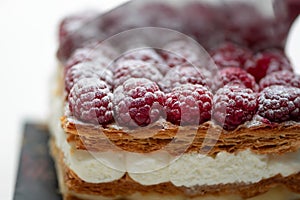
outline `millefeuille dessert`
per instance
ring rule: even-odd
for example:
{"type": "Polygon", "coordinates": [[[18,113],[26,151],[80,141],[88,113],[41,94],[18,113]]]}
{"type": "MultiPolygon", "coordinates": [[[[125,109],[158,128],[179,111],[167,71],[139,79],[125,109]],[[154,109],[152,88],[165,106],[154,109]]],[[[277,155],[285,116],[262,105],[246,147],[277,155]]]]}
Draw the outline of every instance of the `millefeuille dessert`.
{"type": "MultiPolygon", "coordinates": [[[[245,3],[237,2],[226,5],[214,5],[198,2],[189,2],[182,5],[172,6],[168,3],[143,3],[138,7],[129,5],[107,15],[84,14],[68,17],[60,25],[60,45],[58,56],[60,63],[55,81],[51,104],[51,119],[49,125],[51,133],[50,147],[56,166],[61,192],[65,200],[78,199],[96,200],[125,199],[192,199],[199,200],[248,199],[255,200],[266,199],[295,200],[300,198],[300,76],[294,73],[292,65],[282,50],[287,30],[283,14],[277,21],[276,27],[269,18],[260,14],[254,7],[245,3]],[[208,50],[216,68],[209,65],[187,40],[169,40],[159,48],[150,47],[136,48],[131,40],[121,44],[119,38],[124,39],[122,33],[117,36],[116,42],[107,42],[107,38],[122,31],[142,26],[151,26],[168,28],[180,31],[194,38],[208,50]],[[252,12],[251,19],[247,17],[252,12]]],[[[153,38],[172,37],[168,34],[158,34],[153,38]]],[[[139,34],[133,36],[139,44],[139,34]]]]}

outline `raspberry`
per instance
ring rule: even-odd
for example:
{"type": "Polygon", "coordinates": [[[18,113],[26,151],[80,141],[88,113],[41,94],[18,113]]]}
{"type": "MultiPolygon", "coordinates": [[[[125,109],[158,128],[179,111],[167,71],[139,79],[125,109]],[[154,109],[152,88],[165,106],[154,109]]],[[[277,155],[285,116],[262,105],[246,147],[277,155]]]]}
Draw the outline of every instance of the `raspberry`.
{"type": "Polygon", "coordinates": [[[116,58],[117,58],[117,51],[110,46],[106,45],[101,45],[101,43],[95,43],[90,45],[83,48],[76,49],[69,59],[68,60],[65,67],[65,71],[66,71],[74,65],[84,62],[94,62],[98,65],[100,65],[104,68],[110,67],[109,66],[109,64],[116,58]]]}
{"type": "Polygon", "coordinates": [[[176,8],[164,3],[154,2],[149,3],[137,5],[128,4],[124,6],[120,9],[115,9],[106,14],[101,16],[100,29],[104,31],[107,35],[112,36],[123,31],[129,30],[134,28],[143,27],[161,27],[178,30],[182,24],[176,8]]]}
{"type": "Polygon", "coordinates": [[[119,58],[118,62],[122,62],[125,60],[138,60],[146,62],[152,64],[156,64],[163,63],[163,61],[161,57],[152,49],[140,49],[132,51],[126,53],[119,58]]]}
{"type": "Polygon", "coordinates": [[[165,108],[167,115],[167,120],[174,124],[179,125],[198,125],[206,121],[210,120],[211,116],[212,101],[213,95],[206,87],[200,85],[184,84],[177,87],[172,90],[172,92],[166,95],[165,108]]]}
{"type": "Polygon", "coordinates": [[[190,1],[185,4],[181,10],[181,14],[183,19],[184,28],[183,32],[191,36],[196,39],[199,43],[205,47],[207,47],[218,40],[222,34],[221,35],[220,27],[217,21],[221,12],[216,9],[216,6],[212,6],[206,3],[195,1],[190,1]]]}
{"type": "Polygon", "coordinates": [[[103,81],[98,79],[90,78],[88,79],[82,79],[76,83],[70,92],[68,99],[70,112],[78,119],[87,122],[97,124],[105,125],[111,123],[113,120],[113,111],[112,94],[109,90],[107,84],[103,81]]]}
{"type": "Polygon", "coordinates": [[[164,97],[164,93],[160,91],[157,84],[147,79],[143,78],[131,78],[115,89],[114,94],[114,100],[115,114],[116,114],[115,118],[118,124],[122,126],[126,126],[131,128],[140,126],[143,127],[148,125],[158,120],[162,114],[163,110],[164,97]]]}
{"type": "Polygon", "coordinates": [[[122,84],[127,80],[131,78],[146,78],[152,81],[156,82],[160,81],[163,77],[161,73],[151,64],[142,61],[134,60],[130,60],[122,62],[118,65],[115,71],[114,76],[114,86],[117,87],[122,84]]]}
{"type": "Polygon", "coordinates": [[[198,61],[201,56],[200,53],[201,53],[201,49],[196,47],[195,44],[190,44],[192,43],[185,41],[181,40],[179,41],[175,41],[171,42],[164,46],[161,52],[160,53],[162,57],[170,68],[177,66],[198,61]]]}
{"type": "Polygon", "coordinates": [[[220,71],[219,72],[214,81],[215,84],[216,82],[217,88],[219,88],[230,83],[241,84],[245,86],[247,88],[249,88],[256,92],[259,89],[257,85],[253,76],[242,69],[234,67],[227,67],[229,68],[225,68],[220,71]]]}
{"type": "Polygon", "coordinates": [[[252,118],[256,112],[258,105],[257,99],[257,95],[252,90],[248,88],[244,88],[237,85],[231,84],[233,85],[227,85],[219,89],[214,96],[213,103],[214,104],[213,111],[213,117],[216,122],[223,126],[224,130],[233,130],[243,123],[247,121],[252,119],[252,118]]]}
{"type": "Polygon", "coordinates": [[[96,13],[94,12],[83,12],[85,13],[81,13],[66,17],[67,18],[63,19],[59,26],[59,41],[62,42],[63,42],[68,35],[70,35],[76,31],[77,31],[87,22],[92,19],[96,16],[96,13]]]}
{"type": "Polygon", "coordinates": [[[275,85],[266,88],[261,92],[258,101],[259,101],[258,114],[263,117],[266,118],[272,122],[281,122],[289,120],[293,120],[298,121],[300,120],[300,90],[299,88],[284,86],[279,86],[275,85]]]}
{"type": "Polygon", "coordinates": [[[272,73],[261,79],[259,85],[260,85],[260,89],[262,90],[267,87],[274,85],[278,85],[289,86],[300,88],[300,75],[297,75],[292,72],[284,70],[283,71],[275,72],[272,73]]]}
{"type": "Polygon", "coordinates": [[[93,20],[93,18],[89,18],[85,20],[84,19],[81,25],[73,31],[68,32],[63,36],[60,39],[60,45],[58,50],[57,55],[60,60],[64,62],[69,58],[76,49],[81,48],[87,45],[92,42],[93,43],[94,42],[103,41],[103,40],[108,37],[98,28],[97,24],[97,20],[93,20]]]}
{"type": "Polygon", "coordinates": [[[144,20],[144,25],[154,27],[160,27],[167,28],[175,30],[177,30],[182,26],[180,14],[179,16],[177,9],[169,4],[157,2],[151,2],[138,8],[138,14],[142,13],[143,14],[138,16],[142,18],[143,22],[144,20]]]}
{"type": "Polygon", "coordinates": [[[101,65],[96,65],[95,63],[87,62],[83,63],[80,63],[71,67],[66,73],[65,78],[65,90],[69,93],[71,89],[75,83],[82,79],[89,78],[93,78],[101,80],[106,82],[109,89],[112,89],[113,83],[113,76],[112,72],[104,68],[103,69],[101,65]]]}
{"type": "Polygon", "coordinates": [[[121,63],[127,60],[138,60],[143,61],[147,63],[151,64],[157,68],[162,74],[166,74],[166,73],[169,69],[169,67],[167,65],[159,55],[152,49],[140,49],[127,53],[119,58],[117,62],[117,63],[121,63]]]}
{"type": "Polygon", "coordinates": [[[246,71],[254,76],[257,82],[258,82],[264,77],[269,74],[273,72],[280,71],[284,70],[293,71],[293,69],[288,59],[283,52],[276,50],[268,50],[270,51],[261,52],[257,54],[253,57],[254,58],[249,60],[245,63],[245,67],[246,71]]]}
{"type": "Polygon", "coordinates": [[[210,53],[216,65],[220,67],[220,68],[229,67],[243,67],[246,61],[252,57],[252,52],[248,49],[237,45],[232,43],[227,42],[222,44],[216,49],[214,50],[210,53]]]}
{"type": "Polygon", "coordinates": [[[224,17],[222,18],[220,23],[224,26],[226,31],[224,32],[227,39],[235,41],[239,43],[242,43],[247,46],[252,46],[250,47],[256,46],[259,42],[259,46],[267,41],[263,41],[263,39],[267,40],[265,33],[268,28],[265,27],[271,22],[266,22],[266,17],[264,17],[260,11],[254,4],[250,4],[239,1],[235,1],[228,4],[224,7],[222,7],[222,12],[225,13],[224,17]]]}
{"type": "Polygon", "coordinates": [[[190,83],[191,84],[197,84],[201,85],[206,86],[209,88],[212,86],[212,82],[208,79],[206,70],[197,68],[192,66],[187,65],[185,66],[178,66],[174,68],[171,69],[162,80],[159,84],[163,91],[168,92],[172,90],[174,88],[182,84],[190,83]]]}
{"type": "Polygon", "coordinates": [[[122,7],[122,9],[115,9],[108,13],[105,13],[107,14],[101,16],[101,23],[99,23],[99,28],[107,33],[108,36],[111,36],[119,32],[121,32],[127,29],[126,25],[128,25],[128,21],[130,21],[131,19],[131,23],[132,23],[131,17],[132,13],[128,14],[130,13],[126,12],[126,7],[122,7]]]}

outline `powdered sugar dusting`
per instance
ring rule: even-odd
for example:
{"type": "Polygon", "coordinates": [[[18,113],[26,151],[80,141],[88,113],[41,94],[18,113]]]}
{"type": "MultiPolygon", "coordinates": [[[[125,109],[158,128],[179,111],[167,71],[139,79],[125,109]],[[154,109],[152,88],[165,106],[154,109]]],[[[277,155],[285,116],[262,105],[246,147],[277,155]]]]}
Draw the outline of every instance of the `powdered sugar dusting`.
{"type": "Polygon", "coordinates": [[[112,90],[113,82],[113,76],[112,72],[107,69],[103,68],[103,66],[95,63],[93,62],[84,62],[73,66],[72,68],[68,70],[66,74],[65,81],[66,91],[70,91],[74,84],[80,80],[86,78],[93,78],[101,80],[106,82],[108,87],[112,90]]]}
{"type": "Polygon", "coordinates": [[[98,15],[98,12],[96,11],[85,11],[80,13],[79,13],[69,16],[63,20],[61,24],[60,25],[60,39],[62,42],[64,36],[72,33],[79,30],[82,26],[86,24],[86,22],[87,22],[92,19],[98,15]]]}
{"type": "Polygon", "coordinates": [[[117,88],[115,89],[114,93],[115,119],[117,123],[123,126],[132,127],[142,127],[147,126],[152,123],[157,121],[160,117],[163,110],[164,95],[159,89],[156,83],[144,78],[130,78],[117,88]]]}
{"type": "Polygon", "coordinates": [[[207,78],[204,71],[206,70],[193,67],[193,66],[188,65],[186,66],[178,66],[171,69],[165,76],[159,84],[162,89],[166,92],[170,92],[173,88],[177,87],[183,84],[188,84],[186,83],[192,84],[205,86],[211,89],[212,83],[208,77],[207,78]]]}
{"type": "Polygon", "coordinates": [[[164,61],[161,57],[154,49],[148,48],[144,48],[142,49],[136,49],[132,51],[128,52],[127,52],[118,59],[117,64],[117,65],[127,60],[138,60],[143,61],[150,64],[155,67],[163,74],[165,74],[169,69],[169,67],[164,61]]]}
{"type": "Polygon", "coordinates": [[[112,102],[113,96],[108,88],[106,83],[98,79],[92,78],[86,78],[82,79],[76,83],[70,92],[68,99],[70,112],[72,115],[81,120],[87,122],[104,125],[112,122],[113,118],[113,106],[112,102]]]}
{"type": "Polygon", "coordinates": [[[201,50],[197,48],[196,47],[195,45],[189,42],[182,40],[178,40],[180,41],[174,41],[169,43],[165,46],[164,47],[162,52],[161,53],[162,56],[170,67],[173,67],[187,63],[194,63],[198,61],[202,56],[201,55],[201,50]]]}
{"type": "Polygon", "coordinates": [[[76,49],[67,62],[66,67],[67,70],[73,66],[79,63],[86,62],[93,62],[97,65],[101,65],[104,69],[110,67],[111,63],[117,58],[118,54],[117,50],[115,49],[111,46],[107,44],[103,44],[98,42],[92,42],[84,47],[76,49]]]}
{"type": "Polygon", "coordinates": [[[158,83],[163,77],[162,75],[155,66],[155,65],[142,61],[134,60],[128,60],[118,64],[114,74],[114,83],[115,87],[116,87],[122,84],[127,80],[131,78],[146,78],[154,82],[158,83]]]}
{"type": "Polygon", "coordinates": [[[298,88],[282,86],[271,86],[264,89],[260,94],[258,101],[259,101],[258,114],[264,117],[273,122],[282,122],[291,120],[300,121],[300,89],[298,88]]]}

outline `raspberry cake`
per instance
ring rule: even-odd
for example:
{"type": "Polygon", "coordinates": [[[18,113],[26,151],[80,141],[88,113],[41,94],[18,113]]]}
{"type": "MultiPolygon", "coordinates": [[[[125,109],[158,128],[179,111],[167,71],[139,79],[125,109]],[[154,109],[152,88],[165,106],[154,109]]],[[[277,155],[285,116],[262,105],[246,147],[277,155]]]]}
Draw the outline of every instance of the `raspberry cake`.
{"type": "MultiPolygon", "coordinates": [[[[237,2],[224,6],[195,2],[191,2],[176,6],[168,4],[144,2],[138,6],[128,5],[107,15],[82,14],[66,18],[60,25],[60,44],[58,56],[60,62],[54,82],[51,105],[51,118],[49,125],[51,132],[50,149],[56,165],[61,193],[66,200],[76,199],[150,199],[187,199],[204,200],[245,199],[258,200],[262,199],[295,200],[300,198],[300,76],[293,72],[293,67],[282,50],[282,33],[251,6],[237,2]],[[134,49],[131,43],[124,52],[124,46],[104,42],[104,40],[121,31],[142,26],[154,26],[174,29],[182,32],[194,38],[208,50],[216,68],[209,67],[186,40],[167,41],[161,49],[154,48],[134,49]],[[278,34],[274,35],[265,33],[266,29],[274,29],[278,34]],[[247,13],[258,13],[251,21],[247,17],[247,13]],[[236,22],[236,14],[243,16],[241,22],[236,22]],[[228,14],[231,21],[222,21],[228,14]],[[245,32],[260,30],[254,35],[245,32]],[[266,28],[262,28],[262,20],[266,28]]],[[[284,27],[284,18],[276,19],[284,27]]]]}

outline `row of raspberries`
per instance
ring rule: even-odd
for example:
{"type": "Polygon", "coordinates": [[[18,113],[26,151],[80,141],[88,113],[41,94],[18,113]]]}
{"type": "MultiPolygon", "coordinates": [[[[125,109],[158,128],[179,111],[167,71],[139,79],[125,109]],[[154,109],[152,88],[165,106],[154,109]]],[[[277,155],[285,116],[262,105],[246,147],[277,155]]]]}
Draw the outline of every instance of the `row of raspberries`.
{"type": "Polygon", "coordinates": [[[188,125],[198,125],[211,120],[222,126],[226,130],[233,130],[245,122],[250,120],[257,114],[271,122],[281,122],[289,120],[300,121],[300,76],[293,73],[292,67],[286,56],[280,50],[271,50],[255,53],[250,50],[231,43],[225,43],[210,52],[212,58],[215,64],[215,69],[201,60],[203,56],[184,41],[174,41],[166,45],[166,50],[140,49],[118,56],[118,52],[109,46],[102,46],[92,45],[76,50],[65,65],[65,90],[68,95],[69,108],[71,112],[77,119],[91,123],[105,125],[115,122],[119,125],[131,128],[138,127],[143,127],[153,123],[162,118],[174,124],[183,126],[188,125]]]}
{"type": "MultiPolygon", "coordinates": [[[[60,47],[58,53],[59,58],[64,61],[71,55],[74,50],[85,45],[86,42],[93,41],[101,41],[127,30],[145,27],[160,27],[178,31],[191,37],[201,44],[206,48],[210,48],[225,40],[235,41],[251,48],[264,48],[270,46],[283,46],[286,33],[289,27],[285,13],[285,1],[273,8],[274,13],[274,17],[270,17],[260,9],[252,2],[230,1],[230,3],[221,1],[216,4],[209,1],[182,1],[179,6],[167,1],[150,1],[136,4],[134,2],[123,6],[118,9],[114,9],[110,12],[103,15],[89,11],[70,16],[64,19],[60,25],[59,34],[60,47]]],[[[159,35],[154,37],[161,37],[159,35]]]]}

